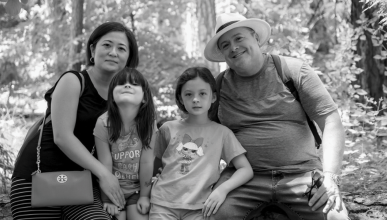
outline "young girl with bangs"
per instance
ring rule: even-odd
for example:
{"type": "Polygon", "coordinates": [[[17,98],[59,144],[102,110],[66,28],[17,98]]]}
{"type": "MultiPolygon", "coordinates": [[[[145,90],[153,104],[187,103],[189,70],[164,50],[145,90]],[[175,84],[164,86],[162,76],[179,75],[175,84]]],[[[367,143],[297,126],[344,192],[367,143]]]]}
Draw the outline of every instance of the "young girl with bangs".
{"type": "Polygon", "coordinates": [[[135,69],[126,68],[121,71],[113,78],[109,87],[108,96],[108,111],[98,118],[94,131],[95,141],[98,158],[118,179],[126,201],[125,207],[117,207],[102,193],[102,200],[104,203],[104,209],[110,214],[116,216],[119,220],[144,219],[148,219],[148,213],[150,206],[149,196],[150,194],[154,159],[153,136],[157,130],[155,124],[155,110],[150,88],[147,81],[140,72],[135,69]]]}
{"type": "Polygon", "coordinates": [[[210,120],[208,115],[212,110],[212,105],[216,99],[216,82],[208,68],[198,67],[186,69],[178,79],[175,93],[176,103],[180,110],[188,115],[185,119],[165,122],[159,129],[156,136],[155,147],[155,156],[162,160],[163,170],[153,186],[151,196],[151,207],[149,218],[156,220],[198,220],[207,219],[219,209],[229,192],[246,182],[253,177],[253,171],[245,156],[245,150],[238,141],[232,131],[226,127],[210,120]],[[221,159],[225,160],[228,165],[236,168],[236,172],[228,180],[212,191],[212,186],[218,181],[220,174],[219,164],[221,159]]]}

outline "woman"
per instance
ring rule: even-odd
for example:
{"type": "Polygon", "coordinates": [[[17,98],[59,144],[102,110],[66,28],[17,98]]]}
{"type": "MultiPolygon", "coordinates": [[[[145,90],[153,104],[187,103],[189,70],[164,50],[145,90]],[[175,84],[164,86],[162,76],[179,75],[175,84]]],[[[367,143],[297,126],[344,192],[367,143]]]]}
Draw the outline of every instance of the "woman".
{"type": "Polygon", "coordinates": [[[110,82],[114,75],[126,66],[133,68],[138,66],[138,47],[133,33],[120,23],[114,22],[107,22],[96,28],[91,35],[88,41],[86,51],[88,69],[81,72],[84,77],[84,87],[81,97],[81,76],[76,74],[63,74],[54,87],[45,94],[45,98],[48,104],[47,114],[51,114],[52,120],[44,126],[40,154],[40,171],[45,172],[81,170],[85,169],[90,170],[99,181],[99,186],[93,180],[94,204],[89,205],[35,208],[31,207],[31,173],[37,170],[36,160],[37,156],[37,140],[32,139],[20,155],[13,174],[11,189],[11,209],[14,220],[27,218],[32,219],[110,219],[110,217],[102,208],[99,187],[109,198],[116,206],[123,207],[124,197],[116,177],[90,153],[94,145],[93,129],[98,117],[106,111],[108,87],[110,82]]]}

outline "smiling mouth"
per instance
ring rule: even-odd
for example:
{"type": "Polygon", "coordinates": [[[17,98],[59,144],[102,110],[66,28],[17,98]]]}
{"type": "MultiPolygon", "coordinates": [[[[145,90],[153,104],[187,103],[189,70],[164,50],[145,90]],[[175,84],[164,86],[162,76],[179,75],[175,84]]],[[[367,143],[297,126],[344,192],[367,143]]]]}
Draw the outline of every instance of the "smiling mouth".
{"type": "Polygon", "coordinates": [[[232,58],[237,58],[246,52],[244,51],[241,52],[233,56],[232,58]]]}
{"type": "Polygon", "coordinates": [[[108,62],[116,63],[117,65],[118,62],[110,60],[105,60],[108,62]]]}

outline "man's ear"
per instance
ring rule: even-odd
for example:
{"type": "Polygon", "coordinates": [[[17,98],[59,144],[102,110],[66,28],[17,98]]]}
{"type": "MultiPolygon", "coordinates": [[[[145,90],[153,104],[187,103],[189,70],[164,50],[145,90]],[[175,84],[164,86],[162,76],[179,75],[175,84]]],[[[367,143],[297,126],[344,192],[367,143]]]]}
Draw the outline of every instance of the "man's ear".
{"type": "Polygon", "coordinates": [[[214,92],[212,94],[212,103],[214,103],[217,99],[217,94],[218,93],[214,92]]]}

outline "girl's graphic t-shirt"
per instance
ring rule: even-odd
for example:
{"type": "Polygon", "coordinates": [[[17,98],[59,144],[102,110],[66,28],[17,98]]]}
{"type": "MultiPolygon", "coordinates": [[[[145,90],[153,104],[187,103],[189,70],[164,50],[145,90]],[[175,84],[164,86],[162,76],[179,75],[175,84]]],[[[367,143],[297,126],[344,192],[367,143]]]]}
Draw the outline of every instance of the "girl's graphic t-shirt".
{"type": "Polygon", "coordinates": [[[163,166],[163,170],[157,181],[154,183],[151,194],[151,202],[165,207],[181,209],[192,209],[190,210],[202,209],[204,203],[210,194],[212,185],[216,183],[220,176],[220,159],[225,160],[229,164],[236,157],[246,152],[236,138],[231,130],[224,126],[214,122],[211,122],[204,125],[191,125],[182,120],[177,120],[164,123],[157,133],[155,144],[155,156],[162,159],[163,166]]]}
{"type": "Polygon", "coordinates": [[[119,180],[121,188],[126,196],[133,194],[136,191],[140,190],[139,175],[139,165],[142,147],[142,143],[139,137],[137,132],[136,125],[134,125],[130,128],[130,132],[126,135],[121,137],[115,142],[110,142],[109,138],[107,122],[107,113],[105,113],[98,118],[94,131],[94,136],[98,138],[102,141],[109,144],[111,150],[111,154],[113,165],[113,173],[119,180]]]}

